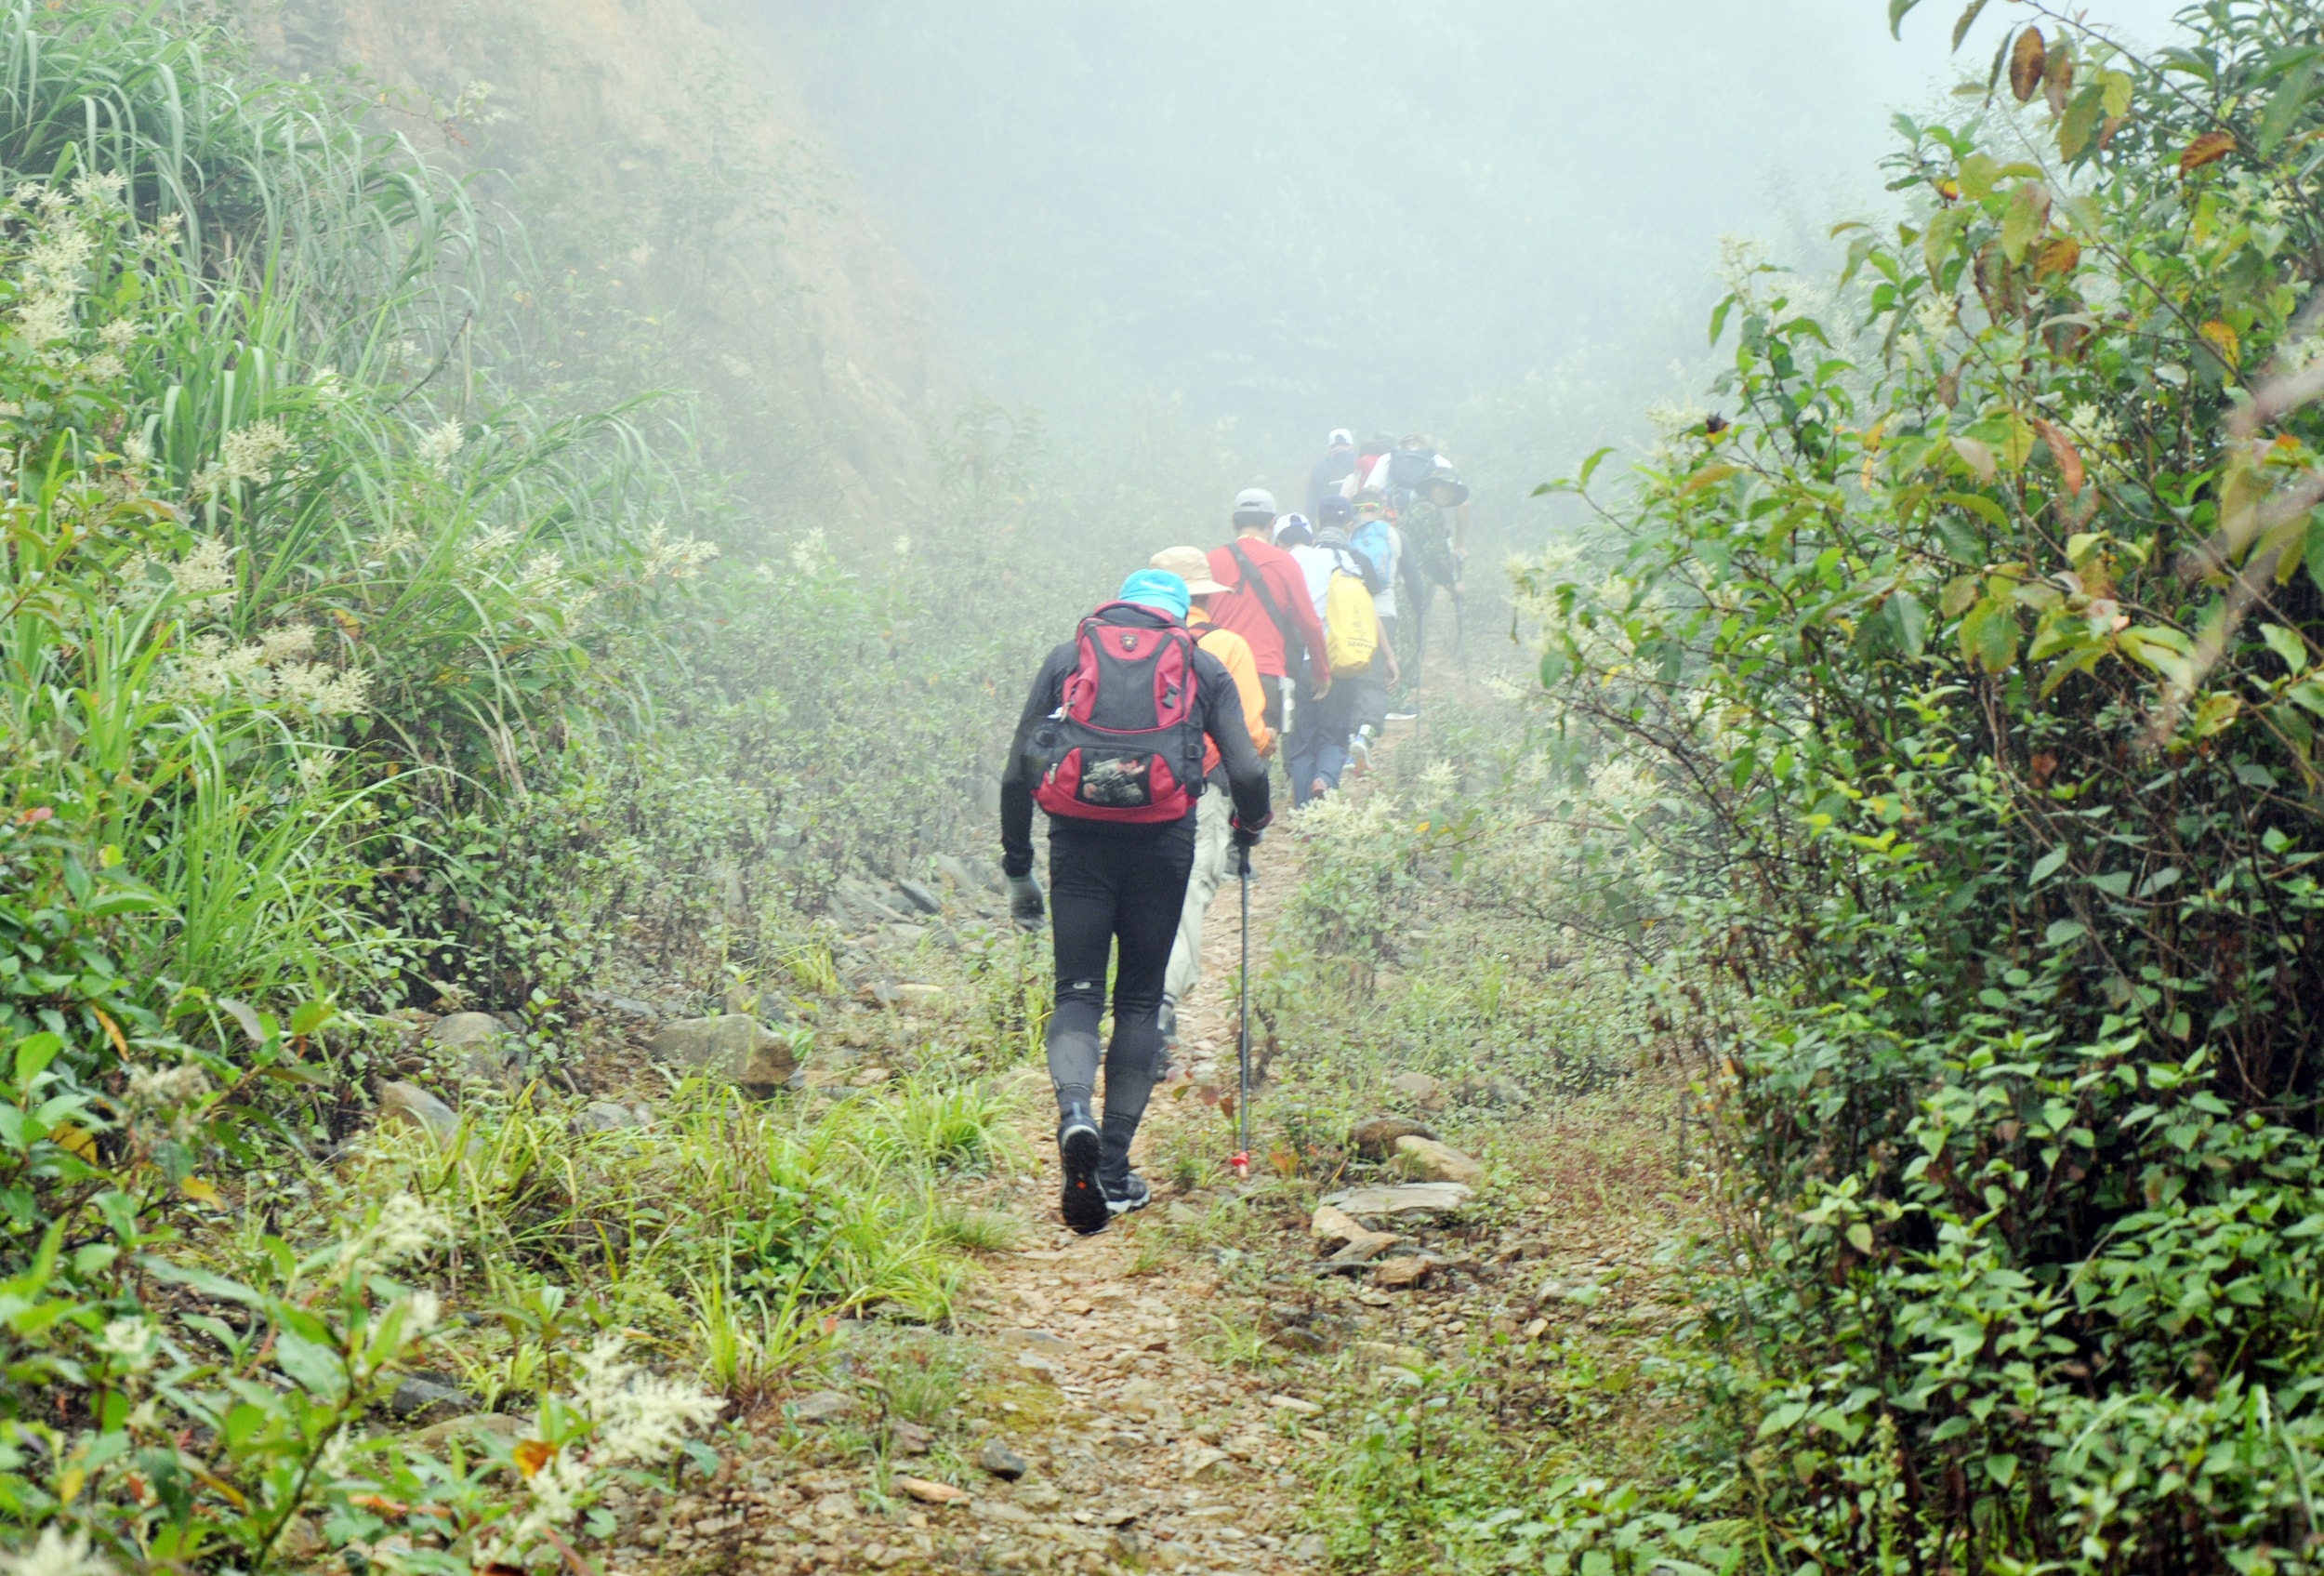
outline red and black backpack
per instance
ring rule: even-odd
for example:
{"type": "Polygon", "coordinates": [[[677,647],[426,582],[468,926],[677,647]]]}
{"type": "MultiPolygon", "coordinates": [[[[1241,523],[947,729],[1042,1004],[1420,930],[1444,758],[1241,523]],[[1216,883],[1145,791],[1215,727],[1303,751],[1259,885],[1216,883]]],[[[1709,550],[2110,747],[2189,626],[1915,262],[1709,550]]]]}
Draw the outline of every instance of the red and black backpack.
{"type": "Polygon", "coordinates": [[[1040,773],[1034,798],[1050,814],[1095,821],[1135,824],[1175,821],[1191,812],[1201,791],[1205,736],[1195,694],[1195,642],[1189,630],[1176,624],[1107,623],[1105,614],[1136,604],[1116,603],[1102,607],[1078,626],[1078,663],[1063,682],[1061,705],[1032,741],[1040,773]]]}

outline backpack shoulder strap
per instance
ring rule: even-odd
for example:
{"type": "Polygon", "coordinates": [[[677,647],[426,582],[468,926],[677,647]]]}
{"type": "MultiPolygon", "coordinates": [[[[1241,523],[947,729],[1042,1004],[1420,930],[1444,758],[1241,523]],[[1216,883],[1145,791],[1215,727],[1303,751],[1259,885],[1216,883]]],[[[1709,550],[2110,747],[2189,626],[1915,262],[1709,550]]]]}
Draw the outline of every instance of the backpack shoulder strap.
{"type": "Polygon", "coordinates": [[[1288,649],[1293,640],[1293,629],[1282,610],[1274,598],[1262,576],[1239,542],[1229,543],[1229,550],[1242,570],[1243,585],[1256,593],[1262,606],[1288,649]]]}

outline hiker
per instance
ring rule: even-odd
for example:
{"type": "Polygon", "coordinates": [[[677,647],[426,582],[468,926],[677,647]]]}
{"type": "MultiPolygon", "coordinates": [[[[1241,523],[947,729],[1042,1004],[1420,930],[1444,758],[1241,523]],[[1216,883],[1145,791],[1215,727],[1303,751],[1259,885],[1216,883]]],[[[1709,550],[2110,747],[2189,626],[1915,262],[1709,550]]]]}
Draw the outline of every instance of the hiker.
{"type": "Polygon", "coordinates": [[[1470,489],[1459,480],[1449,462],[1438,456],[1427,485],[1403,509],[1396,523],[1404,536],[1413,572],[1399,607],[1407,634],[1408,681],[1401,710],[1416,714],[1414,695],[1419,686],[1427,620],[1439,585],[1453,597],[1457,620],[1465,593],[1464,576],[1470,489]]]}
{"type": "Polygon", "coordinates": [[[1380,456],[1353,491],[1378,490],[1388,499],[1391,508],[1400,512],[1429,486],[1435,473],[1438,457],[1431,441],[1424,434],[1411,433],[1400,439],[1393,450],[1380,456]]]}
{"type": "MultiPolygon", "coordinates": [[[[1327,497],[1319,512],[1314,542],[1291,551],[1302,575],[1308,603],[1326,627],[1326,687],[1302,692],[1284,749],[1295,808],[1338,788],[1348,757],[1348,743],[1357,725],[1354,716],[1379,654],[1379,632],[1367,563],[1353,549],[1345,528],[1353,512],[1345,499],[1327,497]]],[[[1394,672],[1393,653],[1384,670],[1394,672]]]]}
{"type": "Polygon", "coordinates": [[[1380,631],[1380,668],[1368,678],[1366,695],[1353,708],[1355,735],[1362,742],[1350,748],[1368,765],[1368,743],[1382,733],[1387,720],[1407,720],[1418,714],[1399,693],[1404,670],[1417,672],[1417,663],[1408,663],[1397,642],[1400,586],[1410,588],[1416,597],[1425,597],[1426,589],[1404,533],[1388,516],[1383,497],[1368,488],[1354,501],[1353,528],[1348,533],[1351,545],[1373,570],[1374,605],[1380,631]]]}
{"type": "Polygon", "coordinates": [[[1311,470],[1306,500],[1306,512],[1311,517],[1316,514],[1326,493],[1340,491],[1342,483],[1356,472],[1357,463],[1352,431],[1344,428],[1337,428],[1327,435],[1326,455],[1311,470]]]}
{"type": "Polygon", "coordinates": [[[1001,837],[1013,920],[1037,930],[1052,902],[1056,993],[1046,1049],[1060,1115],[1063,1218],[1070,1230],[1086,1235],[1151,1200],[1148,1185],[1129,1167],[1129,1149],[1161,1065],[1158,1009],[1192,867],[1208,747],[1215,747],[1233,802],[1229,841],[1247,852],[1271,818],[1266,768],[1254,748],[1235,682],[1219,657],[1198,648],[1186,626],[1187,585],[1177,574],[1141,570],[1047,657],[1027,695],[1001,786],[1001,837]],[[1092,1116],[1109,960],[1113,962],[1114,1035],[1105,1050],[1103,1128],[1092,1116]],[[1037,802],[1050,814],[1050,894],[1033,874],[1032,811],[1037,802]]]}
{"type": "Polygon", "coordinates": [[[1272,730],[1283,731],[1293,675],[1305,671],[1326,674],[1319,695],[1330,687],[1323,626],[1303,593],[1303,575],[1288,554],[1269,540],[1277,517],[1276,500],[1266,489],[1254,487],[1238,494],[1232,517],[1237,538],[1208,554],[1212,578],[1234,593],[1218,597],[1209,609],[1215,623],[1242,636],[1250,647],[1268,698],[1266,721],[1272,730]]]}
{"type": "MultiPolygon", "coordinates": [[[[1166,1064],[1156,1082],[1168,1082],[1167,1058],[1178,1043],[1177,1006],[1200,980],[1202,934],[1206,915],[1230,866],[1233,812],[1229,787],[1216,745],[1207,746],[1204,784],[1197,811],[1193,861],[1176,938],[1168,962],[1159,1021],[1166,1064]]],[[[1250,647],[1241,636],[1212,622],[1208,609],[1214,598],[1227,594],[1227,588],[1211,577],[1206,555],[1197,548],[1178,546],[1154,555],[1150,567],[1180,576],[1186,584],[1190,604],[1185,622],[1199,649],[1217,657],[1233,680],[1241,701],[1244,722],[1258,754],[1263,759],[1272,753],[1277,740],[1265,721],[1266,697],[1250,647]]]]}
{"type": "Polygon", "coordinates": [[[1274,529],[1273,537],[1274,545],[1287,552],[1294,548],[1305,545],[1313,540],[1313,529],[1307,517],[1297,512],[1279,517],[1274,529]]]}

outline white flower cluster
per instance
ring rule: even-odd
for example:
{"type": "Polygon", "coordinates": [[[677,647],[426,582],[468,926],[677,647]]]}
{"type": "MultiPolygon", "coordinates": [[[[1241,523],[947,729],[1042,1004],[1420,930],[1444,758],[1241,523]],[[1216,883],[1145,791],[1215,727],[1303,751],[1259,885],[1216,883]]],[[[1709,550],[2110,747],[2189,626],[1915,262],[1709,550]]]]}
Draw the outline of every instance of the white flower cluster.
{"type": "Polygon", "coordinates": [[[43,1529],[40,1537],[32,1546],[0,1554],[0,1570],[7,1576],[112,1576],[112,1568],[105,1559],[91,1553],[89,1538],[86,1532],[76,1531],[68,1536],[53,1524],[43,1529]]]}
{"type": "Polygon", "coordinates": [[[154,1364],[160,1346],[159,1331],[141,1315],[113,1318],[107,1322],[95,1343],[99,1350],[131,1373],[143,1373],[154,1364]]]}
{"type": "Polygon", "coordinates": [[[313,645],[313,629],[297,624],[268,631],[257,641],[237,644],[221,633],[207,632],[195,636],[180,657],[169,693],[179,701],[207,699],[240,690],[255,701],[317,717],[361,715],[367,704],[370,674],[359,669],[338,669],[305,657],[313,645]]]}
{"type": "Polygon", "coordinates": [[[553,1454],[526,1481],[528,1502],[522,1513],[501,1530],[491,1559],[514,1563],[547,1532],[569,1522],[580,1508],[595,1474],[624,1465],[656,1466],[679,1447],[690,1429],[708,1425],[725,1404],[689,1382],[657,1377],[627,1359],[623,1336],[601,1334],[579,1362],[580,1375],[569,1399],[591,1423],[585,1445],[578,1440],[553,1454]]]}
{"type": "Polygon", "coordinates": [[[392,1195],[365,1225],[342,1240],[337,1260],[341,1273],[358,1278],[380,1271],[442,1241],[452,1229],[448,1218],[409,1192],[392,1195]]]}
{"type": "Polygon", "coordinates": [[[141,1067],[131,1070],[125,1099],[132,1110],[163,1110],[183,1106],[210,1093],[211,1085],[202,1066],[191,1062],[166,1068],[141,1067]]]}
{"type": "Polygon", "coordinates": [[[187,556],[169,569],[179,595],[191,598],[223,594],[230,603],[235,585],[231,565],[232,547],[218,537],[203,538],[187,556]]]}
{"type": "Polygon", "coordinates": [[[447,419],[420,437],[416,445],[416,456],[439,477],[448,476],[453,460],[465,446],[465,431],[457,419],[447,419]]]}
{"type": "Polygon", "coordinates": [[[221,441],[218,460],[194,476],[193,484],[196,493],[210,498],[241,484],[272,480],[283,457],[293,450],[296,444],[284,427],[277,421],[260,420],[229,431],[221,441]]]}
{"type": "Polygon", "coordinates": [[[684,580],[695,575],[704,564],[719,554],[717,544],[692,538],[670,536],[663,522],[656,522],[645,534],[640,545],[645,560],[643,574],[648,579],[666,575],[673,580],[684,580]]]}

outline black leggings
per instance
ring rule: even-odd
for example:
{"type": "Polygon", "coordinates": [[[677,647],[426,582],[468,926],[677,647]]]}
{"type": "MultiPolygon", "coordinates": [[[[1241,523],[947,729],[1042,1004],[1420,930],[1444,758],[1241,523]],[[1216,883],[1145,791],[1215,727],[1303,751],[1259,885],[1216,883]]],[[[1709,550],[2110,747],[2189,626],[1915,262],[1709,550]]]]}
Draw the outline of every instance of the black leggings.
{"type": "Polygon", "coordinates": [[[1050,908],[1056,973],[1055,1007],[1047,1039],[1048,1061],[1062,1112],[1073,1101],[1091,1103],[1100,1059],[1099,1030],[1105,1005],[1107,965],[1114,958],[1114,1031],[1104,1056],[1103,1164],[1106,1176],[1116,1181],[1127,1169],[1130,1144],[1150,1097],[1164,1045],[1156,1019],[1192,864],[1195,829],[1192,819],[1154,828],[1088,830],[1053,817],[1050,826],[1050,908]]]}

